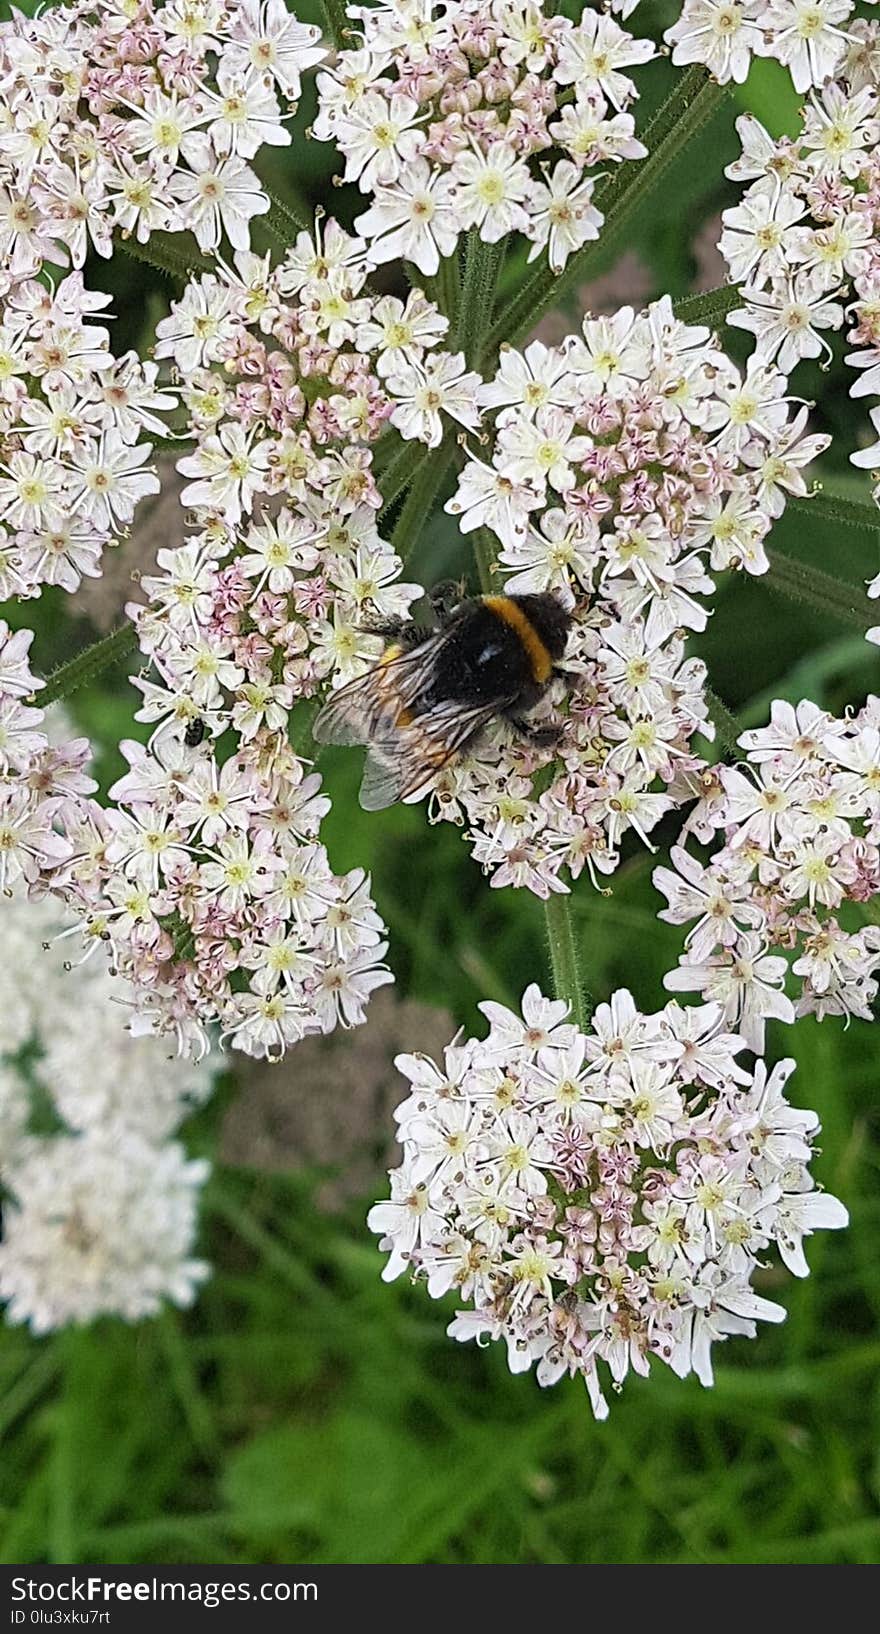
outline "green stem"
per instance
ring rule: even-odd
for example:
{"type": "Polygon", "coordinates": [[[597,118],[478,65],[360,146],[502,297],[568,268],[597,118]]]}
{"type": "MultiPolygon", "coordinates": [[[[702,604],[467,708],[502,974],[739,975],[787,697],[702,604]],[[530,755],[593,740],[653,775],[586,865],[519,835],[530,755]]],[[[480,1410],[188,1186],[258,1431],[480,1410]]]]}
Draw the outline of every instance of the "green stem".
{"type": "Polygon", "coordinates": [[[31,700],[41,708],[59,699],[65,698],[91,682],[106,668],[122,659],[137,647],[137,634],[134,624],[127,622],[106,637],[85,649],[51,673],[44,688],[38,690],[31,700]]]}
{"type": "Polygon", "coordinates": [[[345,45],[345,38],[346,32],[350,27],[350,23],[346,13],[345,0],[320,0],[321,7],[327,30],[335,46],[340,49],[345,45]]]}
{"type": "Polygon", "coordinates": [[[880,532],[880,512],[875,505],[840,497],[818,489],[810,496],[788,498],[789,509],[830,525],[842,525],[870,533],[876,538],[880,532]]]}
{"type": "Polygon", "coordinates": [[[455,454],[456,447],[455,438],[447,434],[440,446],[427,452],[422,451],[422,460],[415,473],[395,524],[389,542],[403,561],[411,554],[423,527],[430,518],[434,505],[455,454]]]}
{"type": "Polygon", "coordinates": [[[487,527],[481,527],[475,531],[473,538],[474,551],[481,590],[485,593],[491,593],[496,587],[493,571],[497,554],[498,543],[495,537],[487,527]]]}
{"type": "Polygon", "coordinates": [[[712,329],[718,328],[741,301],[740,285],[733,284],[718,287],[704,292],[684,296],[673,302],[674,315],[687,324],[703,324],[712,329]]]}
{"type": "Polygon", "coordinates": [[[450,333],[453,332],[458,321],[461,298],[461,281],[457,248],[450,256],[441,260],[437,283],[441,311],[450,319],[450,333]]]}
{"type": "Polygon", "coordinates": [[[381,471],[378,477],[383,503],[379,518],[380,525],[386,522],[396,500],[410,483],[426,456],[424,445],[416,441],[404,441],[381,471]]]}
{"type": "Polygon", "coordinates": [[[545,924],[554,995],[569,1005],[572,1018],[581,1031],[587,1030],[593,1007],[592,1000],[583,985],[579,967],[579,961],[570,908],[570,895],[551,893],[544,905],[545,924]]]}
{"type": "Polygon", "coordinates": [[[170,434],[166,436],[151,434],[150,438],[153,453],[173,452],[183,454],[195,446],[195,438],[182,434],[178,435],[170,434]]]}
{"type": "Polygon", "coordinates": [[[463,350],[468,364],[472,366],[478,361],[482,338],[490,326],[499,272],[503,262],[505,241],[493,245],[482,241],[477,228],[472,228],[468,234],[465,251],[463,281],[458,319],[455,330],[452,350],[463,350]]]}
{"type": "Polygon", "coordinates": [[[730,88],[716,83],[702,66],[694,65],[681,76],[674,91],[641,134],[648,149],[648,158],[622,163],[596,191],[595,202],[606,218],[598,240],[590,243],[569,258],[562,273],[555,276],[546,264],[539,267],[504,307],[488,335],[480,357],[484,369],[492,364],[501,342],[516,344],[569,287],[589,280],[645,201],[659,197],[665,171],[720,107],[730,88]]]}
{"type": "Polygon", "coordinates": [[[741,756],[738,741],[741,730],[734,714],[717,694],[707,686],[706,695],[710,718],[716,730],[718,740],[727,751],[735,758],[741,756]]]}
{"type": "Polygon", "coordinates": [[[806,563],[800,562],[776,549],[767,549],[770,566],[766,579],[770,588],[826,616],[830,616],[863,632],[870,628],[874,621],[870,615],[864,593],[860,588],[848,586],[806,563]]]}
{"type": "Polygon", "coordinates": [[[202,1392],[197,1373],[187,1341],[181,1329],[181,1319],[177,1311],[164,1307],[157,1323],[158,1336],[168,1365],[170,1380],[175,1391],[193,1443],[207,1463],[214,1463],[218,1459],[220,1448],[210,1408],[202,1392]]]}
{"type": "Polygon", "coordinates": [[[114,234],[114,246],[136,261],[148,265],[177,282],[184,283],[211,270],[212,263],[197,250],[191,252],[181,247],[172,235],[154,231],[147,244],[141,244],[134,238],[125,236],[117,229],[114,234]]]}
{"type": "Polygon", "coordinates": [[[287,243],[290,244],[290,233],[297,234],[302,231],[314,232],[314,220],[308,216],[305,210],[290,202],[285,202],[263,183],[264,190],[269,198],[272,208],[265,219],[272,230],[280,234],[286,228],[287,243]]]}

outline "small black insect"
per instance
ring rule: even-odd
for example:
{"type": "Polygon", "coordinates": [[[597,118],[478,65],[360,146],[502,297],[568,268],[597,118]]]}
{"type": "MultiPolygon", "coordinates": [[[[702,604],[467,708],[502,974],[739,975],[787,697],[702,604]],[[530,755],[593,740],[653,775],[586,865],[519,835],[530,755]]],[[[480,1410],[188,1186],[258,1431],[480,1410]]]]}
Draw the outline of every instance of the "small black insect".
{"type": "Polygon", "coordinates": [[[369,750],[359,798],[363,809],[378,810],[420,792],[456,756],[472,746],[489,721],[500,716],[533,742],[548,745],[556,741],[562,728],[556,723],[533,725],[527,718],[559,675],[572,617],[553,593],[514,596],[492,595],[451,603],[443,586],[431,598],[438,621],[435,630],[415,625],[384,625],[375,630],[392,641],[375,667],[331,696],[317,718],[313,735],[318,742],[367,745],[369,750]]]}
{"type": "Polygon", "coordinates": [[[187,747],[193,748],[198,746],[204,739],[207,729],[205,721],[200,717],[194,717],[188,724],[184,733],[184,742],[187,747]]]}

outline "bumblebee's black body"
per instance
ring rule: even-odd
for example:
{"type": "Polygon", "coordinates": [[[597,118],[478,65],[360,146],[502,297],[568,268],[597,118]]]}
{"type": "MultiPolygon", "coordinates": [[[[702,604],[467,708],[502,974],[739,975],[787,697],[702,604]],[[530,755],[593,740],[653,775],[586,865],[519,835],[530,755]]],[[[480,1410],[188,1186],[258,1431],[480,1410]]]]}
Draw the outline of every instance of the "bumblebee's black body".
{"type": "MultiPolygon", "coordinates": [[[[448,626],[447,638],[438,654],[433,680],[425,695],[425,707],[446,699],[467,705],[492,704],[511,719],[532,709],[546,690],[547,680],[537,681],[532,655],[524,644],[520,630],[500,616],[496,608],[482,599],[463,604],[448,626]]],[[[502,598],[491,598],[492,602],[508,601],[520,610],[549,654],[551,664],[562,658],[570,621],[555,598],[536,596],[502,598]]],[[[414,714],[423,712],[413,707],[414,714]]]]}
{"type": "Polygon", "coordinates": [[[488,596],[450,603],[444,586],[431,597],[439,621],[436,629],[403,623],[374,627],[391,642],[374,670],[333,694],[316,721],[313,733],[318,741],[367,744],[370,750],[360,800],[367,809],[376,809],[416,793],[459,753],[473,745],[488,722],[499,714],[530,740],[548,745],[557,739],[561,727],[550,722],[535,727],[526,719],[557,676],[572,620],[555,595],[488,596]]]}

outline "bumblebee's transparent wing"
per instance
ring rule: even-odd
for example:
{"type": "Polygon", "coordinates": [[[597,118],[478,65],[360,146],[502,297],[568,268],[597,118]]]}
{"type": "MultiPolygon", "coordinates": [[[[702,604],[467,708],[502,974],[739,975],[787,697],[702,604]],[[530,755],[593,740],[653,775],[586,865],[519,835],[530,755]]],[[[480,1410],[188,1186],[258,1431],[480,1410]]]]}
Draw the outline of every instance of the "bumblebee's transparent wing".
{"type": "Polygon", "coordinates": [[[369,811],[384,809],[419,792],[437,776],[455,755],[465,749],[506,702],[469,706],[446,700],[403,724],[392,724],[390,730],[371,739],[359,797],[362,808],[369,811]]]}
{"type": "Polygon", "coordinates": [[[369,670],[331,695],[319,713],[313,725],[313,737],[317,742],[341,745],[365,745],[392,734],[397,718],[420,693],[429,690],[438,653],[448,638],[447,632],[436,632],[412,648],[402,651],[392,648],[369,670]]]}

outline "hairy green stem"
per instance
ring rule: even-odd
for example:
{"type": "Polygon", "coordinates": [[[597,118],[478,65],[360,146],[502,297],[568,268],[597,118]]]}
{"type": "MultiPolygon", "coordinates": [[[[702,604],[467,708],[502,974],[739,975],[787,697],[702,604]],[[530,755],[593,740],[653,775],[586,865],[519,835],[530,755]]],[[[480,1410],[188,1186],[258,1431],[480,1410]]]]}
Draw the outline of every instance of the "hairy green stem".
{"type": "Polygon", "coordinates": [[[424,525],[430,518],[437,498],[455,454],[456,446],[455,439],[447,435],[438,447],[427,452],[422,448],[422,459],[413,476],[409,488],[390,537],[390,545],[404,561],[412,552],[424,525]]]}
{"type": "Polygon", "coordinates": [[[707,291],[681,297],[673,302],[674,315],[687,324],[702,324],[714,329],[720,326],[741,301],[740,285],[732,284],[717,287],[707,291]]]}
{"type": "Polygon", "coordinates": [[[497,552],[497,540],[488,528],[481,527],[474,531],[473,543],[479,581],[481,589],[484,593],[490,593],[497,588],[493,574],[497,552]]]}
{"type": "Polygon", "coordinates": [[[137,647],[137,634],[134,624],[127,622],[106,637],[83,650],[53,672],[48,678],[46,685],[34,694],[32,701],[41,708],[57,700],[65,698],[94,680],[106,668],[120,660],[137,647]]]}
{"type": "Polygon", "coordinates": [[[381,470],[380,487],[383,499],[383,504],[379,517],[380,525],[386,522],[395,502],[411,482],[416,472],[427,456],[423,444],[414,440],[403,442],[381,470]]]}
{"type": "Polygon", "coordinates": [[[792,497],[788,499],[788,508],[807,517],[832,525],[842,525],[872,534],[876,540],[880,534],[880,512],[875,505],[838,496],[818,489],[812,495],[805,497],[792,497]]]}
{"type": "Polygon", "coordinates": [[[114,246],[136,261],[148,265],[178,283],[186,283],[191,279],[211,270],[213,264],[197,250],[191,251],[182,246],[173,235],[161,232],[152,233],[148,243],[142,245],[133,237],[127,237],[117,228],[113,236],[114,246]]]}
{"type": "Polygon", "coordinates": [[[450,256],[441,260],[437,281],[440,310],[449,318],[451,333],[457,323],[461,299],[461,282],[459,258],[457,248],[450,256]]]}
{"type": "Polygon", "coordinates": [[[710,719],[715,727],[718,740],[724,748],[732,757],[737,758],[740,754],[738,739],[741,730],[734,714],[727,705],[712,689],[707,687],[706,696],[710,719]]]}
{"type": "Polygon", "coordinates": [[[327,30],[334,45],[338,48],[344,47],[346,31],[351,27],[346,13],[345,0],[320,0],[321,7],[327,30]]]}
{"type": "Polygon", "coordinates": [[[570,895],[551,893],[544,905],[545,925],[554,996],[569,1005],[572,1018],[580,1030],[584,1031],[588,1026],[593,1007],[592,1000],[583,985],[580,973],[578,953],[570,907],[570,895]]]}
{"type": "Polygon", "coordinates": [[[545,263],[535,271],[502,309],[487,336],[480,356],[484,369],[492,364],[502,342],[516,344],[569,287],[589,279],[645,201],[656,197],[666,170],[721,106],[730,89],[713,81],[702,66],[696,65],[683,73],[674,90],[641,135],[648,150],[647,159],[623,162],[596,191],[595,202],[605,218],[599,239],[570,256],[563,271],[556,276],[545,263]]]}
{"type": "Polygon", "coordinates": [[[864,593],[860,588],[846,585],[820,570],[771,548],[767,550],[770,566],[766,579],[770,588],[824,615],[830,616],[863,632],[873,624],[864,593]]]}
{"type": "Polygon", "coordinates": [[[463,350],[469,366],[476,365],[480,355],[482,339],[490,325],[495,301],[495,291],[504,256],[505,240],[497,244],[486,243],[481,239],[478,228],[472,228],[468,233],[465,250],[463,279],[458,320],[454,332],[453,350],[463,350]]]}

